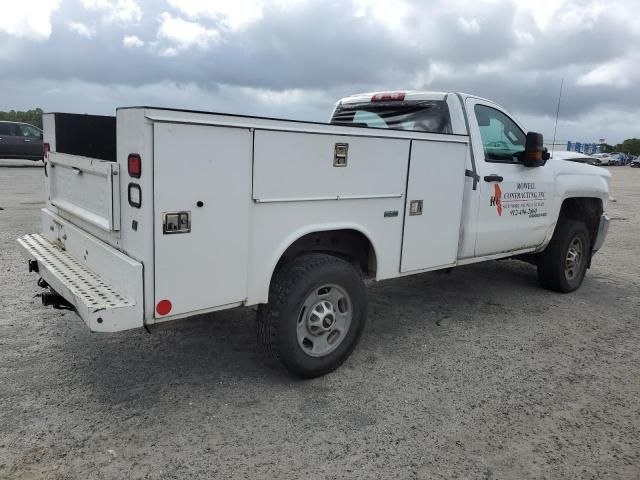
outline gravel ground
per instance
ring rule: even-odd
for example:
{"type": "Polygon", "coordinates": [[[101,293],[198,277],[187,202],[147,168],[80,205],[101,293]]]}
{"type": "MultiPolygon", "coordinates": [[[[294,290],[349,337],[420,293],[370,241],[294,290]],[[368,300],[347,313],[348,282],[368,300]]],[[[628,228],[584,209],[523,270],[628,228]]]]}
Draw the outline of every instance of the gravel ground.
{"type": "Polygon", "coordinates": [[[0,167],[0,478],[115,478],[476,478],[495,479],[554,478],[640,478],[640,307],[640,169],[616,167],[612,171],[611,233],[580,291],[569,295],[553,294],[538,288],[534,267],[515,261],[492,262],[456,269],[451,275],[432,274],[384,282],[369,288],[370,323],[357,350],[339,371],[313,381],[297,381],[264,366],[256,346],[253,310],[238,309],[178,322],[149,334],[142,330],[111,334],[91,334],[75,314],[43,308],[33,296],[38,290],[14,242],[17,236],[39,230],[39,209],[43,204],[41,169],[0,167]]]}

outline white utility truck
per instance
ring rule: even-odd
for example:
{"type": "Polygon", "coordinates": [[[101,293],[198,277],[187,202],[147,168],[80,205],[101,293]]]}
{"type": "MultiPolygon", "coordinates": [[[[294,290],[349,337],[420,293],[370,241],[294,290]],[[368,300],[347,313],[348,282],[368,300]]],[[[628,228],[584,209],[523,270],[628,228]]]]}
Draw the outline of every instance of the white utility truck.
{"type": "Polygon", "coordinates": [[[607,209],[609,172],[598,167],[549,159],[539,133],[527,132],[502,107],[493,102],[467,94],[428,92],[387,92],[351,96],[338,101],[329,124],[148,107],[120,108],[114,117],[52,113],[44,116],[47,206],[42,209],[42,232],[18,239],[31,270],[40,273],[44,304],[74,309],[93,332],[115,332],[235,307],[258,305],[257,338],[269,357],[297,376],[314,377],[334,370],[349,356],[363,330],[368,314],[364,279],[382,280],[506,257],[517,257],[537,265],[539,279],[543,287],[566,293],[578,288],[608,229],[607,209]]]}

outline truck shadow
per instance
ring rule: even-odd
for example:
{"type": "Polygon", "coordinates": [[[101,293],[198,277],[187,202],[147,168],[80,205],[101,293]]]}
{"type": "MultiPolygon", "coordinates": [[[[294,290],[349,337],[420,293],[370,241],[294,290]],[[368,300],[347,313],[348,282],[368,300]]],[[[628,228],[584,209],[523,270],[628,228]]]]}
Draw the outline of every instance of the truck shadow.
{"type": "MultiPolygon", "coordinates": [[[[255,310],[247,307],[200,316],[165,325],[149,334],[141,330],[110,335],[88,335],[89,341],[70,341],[60,344],[76,362],[74,375],[107,404],[152,405],[161,398],[174,395],[223,397],[225,391],[251,385],[250,390],[259,392],[260,388],[270,389],[284,386],[302,389],[319,388],[327,378],[306,382],[300,382],[267,365],[259,351],[255,335],[255,310]]],[[[535,270],[532,266],[515,261],[485,263],[459,268],[450,274],[434,273],[392,280],[372,285],[369,290],[369,323],[361,342],[345,365],[332,376],[349,375],[349,369],[367,367],[367,358],[377,355],[403,357],[407,352],[383,346],[391,338],[395,346],[405,343],[419,332],[425,342],[436,342],[452,322],[462,322],[480,328],[487,323],[517,321],[524,316],[543,313],[568,297],[545,291],[538,286],[535,270]]],[[[580,291],[584,297],[598,287],[588,280],[580,291]]]]}

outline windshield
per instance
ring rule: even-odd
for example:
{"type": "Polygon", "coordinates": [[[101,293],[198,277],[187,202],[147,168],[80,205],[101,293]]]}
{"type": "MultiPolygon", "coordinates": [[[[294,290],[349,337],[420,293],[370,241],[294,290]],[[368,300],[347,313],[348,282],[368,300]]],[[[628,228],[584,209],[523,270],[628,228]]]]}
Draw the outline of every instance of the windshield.
{"type": "Polygon", "coordinates": [[[374,103],[370,102],[355,104],[344,104],[337,107],[331,120],[331,124],[344,124],[356,126],[375,128],[395,129],[448,134],[452,133],[451,125],[448,107],[445,101],[420,101],[396,102],[374,103]]]}

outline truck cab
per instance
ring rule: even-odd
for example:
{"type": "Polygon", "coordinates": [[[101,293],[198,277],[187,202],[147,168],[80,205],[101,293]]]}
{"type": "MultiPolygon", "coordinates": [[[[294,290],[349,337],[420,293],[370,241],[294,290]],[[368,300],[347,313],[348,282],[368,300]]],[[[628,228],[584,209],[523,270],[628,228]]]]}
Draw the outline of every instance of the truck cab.
{"type": "Polygon", "coordinates": [[[47,205],[42,210],[42,231],[18,239],[31,271],[40,273],[43,303],[73,308],[93,332],[114,332],[154,325],[212,311],[258,305],[257,338],[266,355],[295,375],[310,378],[334,370],[347,358],[363,332],[367,316],[365,279],[380,281],[500,258],[517,257],[536,265],[541,286],[566,294],[578,288],[607,233],[608,171],[594,166],[550,160],[540,134],[526,131],[503,107],[487,99],[461,93],[396,91],[359,94],[338,101],[328,124],[142,106],[119,108],[114,117],[54,113],[43,116],[47,205]]]}
{"type": "Polygon", "coordinates": [[[576,165],[550,161],[527,162],[523,155],[527,146],[527,131],[502,106],[490,100],[462,93],[411,92],[376,92],[346,97],[337,102],[330,121],[335,124],[353,124],[370,128],[402,129],[470,136],[470,148],[465,167],[464,195],[460,207],[462,211],[462,238],[458,252],[458,264],[473,262],[508,252],[512,255],[533,250],[538,252],[544,249],[550,241],[561,212],[566,215],[578,216],[586,222],[594,240],[591,251],[597,251],[601,242],[595,242],[598,232],[608,227],[608,219],[602,215],[608,201],[608,171],[586,165],[576,165]]]}

